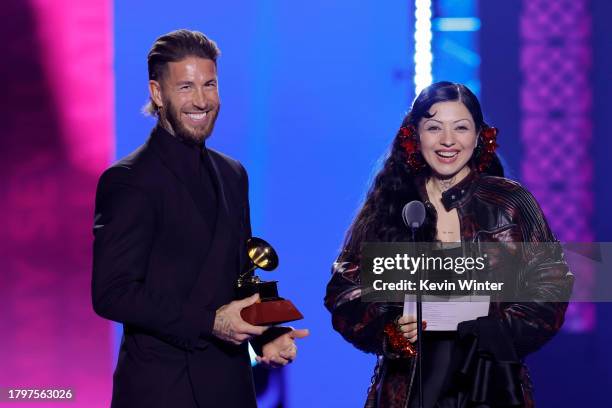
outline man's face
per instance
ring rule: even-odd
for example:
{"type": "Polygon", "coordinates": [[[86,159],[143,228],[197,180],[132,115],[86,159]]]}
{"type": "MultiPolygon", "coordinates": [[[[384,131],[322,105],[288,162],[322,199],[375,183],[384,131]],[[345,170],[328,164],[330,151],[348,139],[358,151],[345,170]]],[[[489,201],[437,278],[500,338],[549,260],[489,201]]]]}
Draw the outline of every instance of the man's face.
{"type": "Polygon", "coordinates": [[[160,109],[159,115],[163,125],[172,133],[180,138],[200,144],[211,135],[220,107],[217,79],[216,66],[212,60],[191,56],[177,62],[169,62],[165,75],[159,82],[151,80],[149,84],[152,99],[160,109]]]}

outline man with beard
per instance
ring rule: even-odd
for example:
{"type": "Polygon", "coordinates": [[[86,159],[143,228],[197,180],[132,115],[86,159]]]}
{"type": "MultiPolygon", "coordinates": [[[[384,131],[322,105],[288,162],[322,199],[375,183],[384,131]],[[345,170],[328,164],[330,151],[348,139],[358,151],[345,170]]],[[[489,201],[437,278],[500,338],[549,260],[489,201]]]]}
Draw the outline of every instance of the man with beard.
{"type": "MultiPolygon", "coordinates": [[[[205,142],[212,132],[220,107],[216,67],[219,51],[215,43],[199,32],[178,29],[157,39],[148,55],[150,101],[146,110],[159,119],[147,142],[104,172],[98,184],[95,213],[92,294],[94,310],[102,317],[123,323],[124,332],[114,379],[112,407],[256,407],[247,341],[256,342],[267,328],[249,324],[241,318],[240,310],[258,301],[258,295],[235,301],[235,282],[247,261],[245,244],[251,233],[250,228],[247,174],[240,163],[207,147],[205,142]]],[[[260,352],[259,362],[272,367],[286,365],[296,357],[295,338],[306,337],[308,330],[293,330],[255,348],[260,352]]]]}

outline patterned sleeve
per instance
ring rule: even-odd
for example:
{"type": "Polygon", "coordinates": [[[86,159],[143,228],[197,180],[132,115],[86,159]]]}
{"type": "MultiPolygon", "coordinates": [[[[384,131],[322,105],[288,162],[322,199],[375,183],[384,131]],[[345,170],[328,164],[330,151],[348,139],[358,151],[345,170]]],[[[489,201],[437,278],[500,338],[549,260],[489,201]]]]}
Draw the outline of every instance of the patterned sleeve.
{"type": "Polygon", "coordinates": [[[522,272],[523,276],[519,277],[522,283],[522,298],[533,299],[535,301],[507,304],[503,310],[503,317],[511,332],[517,353],[521,358],[539,349],[559,331],[562,325],[573,285],[574,277],[565,261],[562,249],[549,227],[540,207],[533,196],[527,190],[520,188],[516,195],[516,210],[513,219],[521,229],[524,250],[523,255],[526,266],[522,272]]]}
{"type": "Polygon", "coordinates": [[[325,306],[332,314],[332,324],[335,330],[341,334],[343,338],[364,352],[378,354],[386,354],[386,339],[384,333],[384,325],[401,314],[401,306],[396,304],[362,301],[362,291],[359,274],[359,266],[355,263],[343,261],[337,261],[332,268],[332,276],[328,284],[325,299],[325,306]]]}

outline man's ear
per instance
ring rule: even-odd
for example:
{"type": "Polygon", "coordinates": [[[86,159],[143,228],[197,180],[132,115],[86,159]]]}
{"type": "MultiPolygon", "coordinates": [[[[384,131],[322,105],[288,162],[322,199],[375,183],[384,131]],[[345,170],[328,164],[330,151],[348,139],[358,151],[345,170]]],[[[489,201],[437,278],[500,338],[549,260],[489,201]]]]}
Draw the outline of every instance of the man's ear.
{"type": "Polygon", "coordinates": [[[149,80],[149,89],[151,98],[155,104],[158,108],[162,108],[163,106],[163,102],[161,85],[158,81],[154,80],[149,80]]]}

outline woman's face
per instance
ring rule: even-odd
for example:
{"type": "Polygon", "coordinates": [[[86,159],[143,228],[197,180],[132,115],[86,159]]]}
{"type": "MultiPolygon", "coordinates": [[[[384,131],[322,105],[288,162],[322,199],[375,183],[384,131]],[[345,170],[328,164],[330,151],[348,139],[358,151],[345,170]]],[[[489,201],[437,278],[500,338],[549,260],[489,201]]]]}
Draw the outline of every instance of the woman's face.
{"type": "Polygon", "coordinates": [[[453,176],[466,166],[473,153],[477,140],[477,132],[473,118],[469,111],[463,103],[458,101],[447,101],[433,104],[429,110],[429,114],[434,115],[430,118],[422,118],[418,127],[422,155],[427,163],[437,175],[445,178],[453,176]]]}

